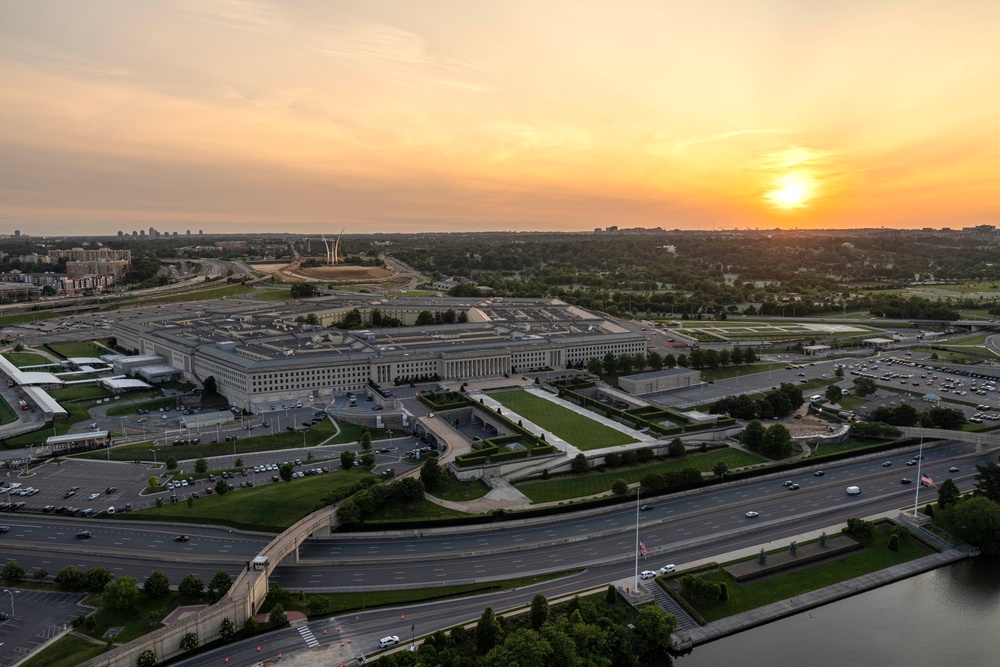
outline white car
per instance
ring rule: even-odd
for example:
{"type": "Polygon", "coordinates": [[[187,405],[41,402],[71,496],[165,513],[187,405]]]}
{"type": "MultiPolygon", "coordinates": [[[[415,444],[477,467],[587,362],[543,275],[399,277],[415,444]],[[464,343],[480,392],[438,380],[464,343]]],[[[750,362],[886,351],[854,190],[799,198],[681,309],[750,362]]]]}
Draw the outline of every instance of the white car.
{"type": "Polygon", "coordinates": [[[92,501],[100,497],[100,493],[93,493],[89,495],[87,499],[90,501],[92,501]]]}
{"type": "Polygon", "coordinates": [[[746,518],[753,518],[758,517],[758,513],[754,511],[749,511],[745,513],[746,518]]]}
{"type": "Polygon", "coordinates": [[[380,648],[385,648],[396,644],[400,641],[398,636],[391,635],[382,638],[379,640],[379,644],[380,648]]]}
{"type": "Polygon", "coordinates": [[[656,573],[649,570],[645,570],[640,573],[640,578],[645,580],[646,579],[651,579],[656,577],[656,573]]]}
{"type": "Polygon", "coordinates": [[[659,569],[660,574],[674,573],[677,567],[673,564],[667,564],[659,569]]]}

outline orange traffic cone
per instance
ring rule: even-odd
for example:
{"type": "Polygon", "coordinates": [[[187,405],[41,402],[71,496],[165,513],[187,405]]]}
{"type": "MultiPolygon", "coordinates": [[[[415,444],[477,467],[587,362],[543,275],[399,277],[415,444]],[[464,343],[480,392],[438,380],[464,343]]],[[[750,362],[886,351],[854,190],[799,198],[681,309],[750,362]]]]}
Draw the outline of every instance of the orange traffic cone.
{"type": "Polygon", "coordinates": [[[347,640],[348,644],[352,643],[351,642],[351,640],[350,636],[347,640]]]}
{"type": "Polygon", "coordinates": [[[229,661],[229,659],[228,655],[225,659],[225,662],[228,663],[229,661]]]}
{"type": "Polygon", "coordinates": [[[258,645],[257,650],[259,652],[261,651],[261,647],[262,646],[258,645]]]}
{"type": "Polygon", "coordinates": [[[342,647],[343,645],[344,647],[345,643],[342,639],[341,644],[342,647]]]}
{"type": "Polygon", "coordinates": [[[325,627],[323,630],[323,634],[325,635],[327,634],[327,630],[325,627]]]}

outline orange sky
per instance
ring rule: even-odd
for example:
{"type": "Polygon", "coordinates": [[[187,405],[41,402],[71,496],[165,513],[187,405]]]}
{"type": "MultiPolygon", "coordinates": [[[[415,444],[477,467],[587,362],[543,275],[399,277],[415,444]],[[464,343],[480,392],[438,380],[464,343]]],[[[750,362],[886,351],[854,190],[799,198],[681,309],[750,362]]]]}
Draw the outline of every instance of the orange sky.
{"type": "Polygon", "coordinates": [[[1000,224],[1000,56],[1000,2],[721,0],[711,2],[538,0],[306,1],[183,0],[0,2],[0,233],[111,233],[154,226],[161,230],[394,232],[480,230],[583,230],[612,225],[674,228],[948,226],[1000,224]]]}

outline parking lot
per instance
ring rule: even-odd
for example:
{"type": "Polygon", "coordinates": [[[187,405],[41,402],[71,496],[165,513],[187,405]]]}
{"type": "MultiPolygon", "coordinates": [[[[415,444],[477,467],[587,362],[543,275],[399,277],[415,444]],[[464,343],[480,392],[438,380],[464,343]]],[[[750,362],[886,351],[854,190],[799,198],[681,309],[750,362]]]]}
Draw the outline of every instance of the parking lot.
{"type": "Polygon", "coordinates": [[[0,622],[0,667],[7,667],[21,660],[40,645],[58,635],[66,629],[74,618],[90,612],[92,608],[81,606],[82,601],[88,596],[84,594],[45,591],[29,589],[20,589],[15,586],[9,590],[13,590],[13,615],[11,594],[0,593],[0,611],[9,615],[8,619],[0,622]]]}

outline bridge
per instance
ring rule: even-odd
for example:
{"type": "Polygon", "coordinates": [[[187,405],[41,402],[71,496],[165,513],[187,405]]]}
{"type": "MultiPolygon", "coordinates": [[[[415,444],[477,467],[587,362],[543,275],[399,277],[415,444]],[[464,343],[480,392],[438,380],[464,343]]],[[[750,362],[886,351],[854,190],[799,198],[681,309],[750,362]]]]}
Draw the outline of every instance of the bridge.
{"type": "Polygon", "coordinates": [[[976,453],[981,454],[988,453],[991,448],[1000,447],[1000,434],[993,432],[986,433],[982,432],[960,431],[911,427],[898,427],[906,438],[922,438],[928,440],[952,440],[974,444],[976,453]]]}

